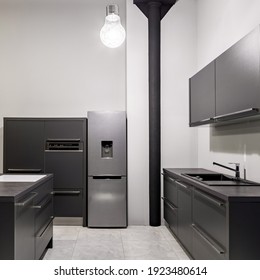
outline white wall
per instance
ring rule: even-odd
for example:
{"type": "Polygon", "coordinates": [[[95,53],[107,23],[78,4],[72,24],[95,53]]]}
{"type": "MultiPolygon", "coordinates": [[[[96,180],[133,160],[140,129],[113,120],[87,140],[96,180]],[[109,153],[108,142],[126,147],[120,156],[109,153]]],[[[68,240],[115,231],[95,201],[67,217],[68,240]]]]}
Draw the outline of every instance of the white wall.
{"type": "MultiPolygon", "coordinates": [[[[162,102],[161,106],[162,116],[161,120],[162,138],[162,167],[188,167],[197,166],[197,137],[196,133],[197,129],[190,129],[188,126],[188,79],[196,68],[196,6],[194,0],[182,0],[172,7],[161,23],[161,55],[162,61],[161,78],[161,98],[162,102]]],[[[147,19],[138,8],[134,5],[132,0],[127,0],[127,103],[128,125],[128,166],[129,224],[149,224],[149,218],[148,214],[149,205],[149,192],[148,167],[149,169],[148,140],[148,23],[147,19]]]]}
{"type": "Polygon", "coordinates": [[[170,167],[174,168],[189,167],[197,167],[197,128],[189,128],[189,79],[196,68],[197,59],[196,58],[197,47],[196,8],[196,0],[181,0],[174,5],[162,21],[162,26],[161,35],[162,39],[161,46],[162,70],[161,75],[161,95],[162,103],[161,107],[162,117],[162,167],[170,167]]]}
{"type": "MultiPolygon", "coordinates": [[[[85,116],[88,110],[127,110],[128,124],[128,203],[129,224],[143,225],[149,222],[148,187],[148,30],[147,19],[134,4],[132,0],[127,0],[127,57],[124,46],[114,50],[102,46],[99,37],[99,31],[104,22],[105,6],[111,1],[103,0],[0,0],[0,148],[0,171],[2,167],[2,116],[47,116],[85,116]]],[[[190,129],[188,125],[188,78],[195,72],[196,60],[196,0],[181,0],[171,9],[162,21],[162,92],[162,167],[189,167],[197,165],[197,145],[196,128],[190,129]]],[[[120,7],[120,13],[124,25],[125,13],[125,0],[116,0],[120,7]]]]}
{"type": "Polygon", "coordinates": [[[149,203],[148,180],[149,156],[148,151],[149,147],[148,130],[148,46],[148,36],[147,19],[134,4],[132,0],[127,0],[127,87],[127,106],[128,128],[128,212],[129,224],[138,225],[147,225],[149,220],[148,211],[149,203]]]}
{"type": "MultiPolygon", "coordinates": [[[[2,118],[8,116],[31,116],[42,117],[68,116],[82,117],[86,116],[88,110],[125,110],[126,95],[125,78],[125,44],[118,49],[109,49],[102,44],[99,37],[99,32],[104,23],[106,5],[112,2],[108,0],[0,0],[0,144],[0,173],[2,169],[2,138],[3,130],[2,118]]],[[[118,4],[123,25],[125,26],[125,0],[113,1],[118,4]]]]}
{"type": "MultiPolygon", "coordinates": [[[[241,0],[197,0],[198,26],[198,70],[199,70],[248,33],[260,23],[260,0],[254,0],[247,1],[241,0]]],[[[260,161],[260,122],[244,123],[217,128],[201,127],[198,133],[198,158],[199,166],[233,174],[234,172],[230,172],[223,169],[212,166],[212,162],[215,161],[225,164],[232,162],[240,162],[243,169],[244,161],[246,161],[248,179],[260,181],[260,175],[259,171],[260,161]]]]}

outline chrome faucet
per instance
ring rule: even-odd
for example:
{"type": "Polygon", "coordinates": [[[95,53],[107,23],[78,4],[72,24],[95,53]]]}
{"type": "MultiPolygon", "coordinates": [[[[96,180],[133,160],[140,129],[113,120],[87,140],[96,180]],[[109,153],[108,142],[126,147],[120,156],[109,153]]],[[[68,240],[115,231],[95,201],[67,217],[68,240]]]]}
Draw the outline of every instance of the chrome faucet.
{"type": "Polygon", "coordinates": [[[213,165],[216,165],[227,169],[233,171],[235,171],[235,175],[236,179],[240,179],[240,164],[238,163],[228,163],[231,164],[235,164],[235,169],[231,168],[221,164],[214,162],[213,161],[213,165]]]}

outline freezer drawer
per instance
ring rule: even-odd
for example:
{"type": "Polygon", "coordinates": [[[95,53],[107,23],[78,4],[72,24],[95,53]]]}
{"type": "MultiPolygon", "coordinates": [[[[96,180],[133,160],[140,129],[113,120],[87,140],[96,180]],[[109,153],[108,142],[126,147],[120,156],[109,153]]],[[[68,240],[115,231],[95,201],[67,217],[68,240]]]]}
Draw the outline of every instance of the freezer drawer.
{"type": "Polygon", "coordinates": [[[127,227],[127,216],[126,211],[127,207],[126,202],[126,177],[121,177],[121,179],[105,179],[101,177],[99,179],[95,179],[92,177],[88,177],[88,227],[127,227]]]}

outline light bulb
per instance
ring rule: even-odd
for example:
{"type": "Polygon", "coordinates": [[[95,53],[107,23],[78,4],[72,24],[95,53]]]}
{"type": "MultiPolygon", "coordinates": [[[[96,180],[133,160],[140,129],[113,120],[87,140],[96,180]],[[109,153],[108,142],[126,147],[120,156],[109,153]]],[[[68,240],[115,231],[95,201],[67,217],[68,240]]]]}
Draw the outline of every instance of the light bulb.
{"type": "Polygon", "coordinates": [[[110,48],[114,48],[118,47],[124,42],[125,38],[125,30],[121,24],[120,18],[118,14],[118,6],[116,5],[108,5],[106,8],[106,14],[105,23],[100,32],[100,36],[102,43],[106,46],[110,48]]]}

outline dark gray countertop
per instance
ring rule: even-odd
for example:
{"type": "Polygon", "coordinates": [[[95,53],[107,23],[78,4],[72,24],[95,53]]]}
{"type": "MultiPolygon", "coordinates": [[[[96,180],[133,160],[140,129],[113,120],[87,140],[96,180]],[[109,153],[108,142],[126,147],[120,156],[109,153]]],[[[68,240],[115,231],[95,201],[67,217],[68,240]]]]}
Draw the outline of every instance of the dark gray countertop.
{"type": "Polygon", "coordinates": [[[0,182],[0,201],[2,202],[15,201],[17,200],[28,192],[32,190],[44,182],[49,180],[54,176],[51,174],[43,174],[47,176],[35,182],[0,182]]]}
{"type": "Polygon", "coordinates": [[[198,168],[164,168],[163,171],[170,176],[183,182],[191,185],[201,190],[209,193],[223,200],[231,202],[260,202],[260,182],[258,186],[210,186],[200,182],[196,180],[190,179],[182,174],[189,173],[199,174],[218,173],[209,170],[198,168]]]}

